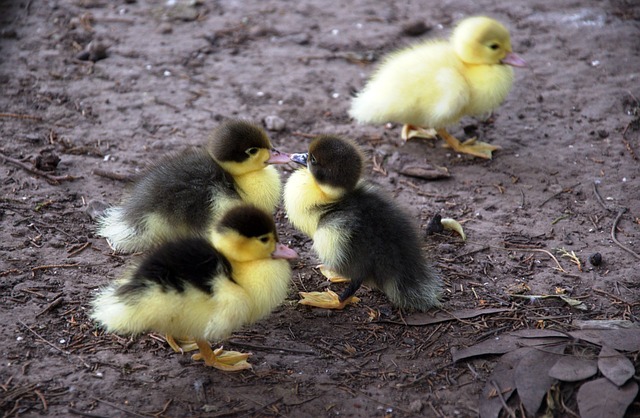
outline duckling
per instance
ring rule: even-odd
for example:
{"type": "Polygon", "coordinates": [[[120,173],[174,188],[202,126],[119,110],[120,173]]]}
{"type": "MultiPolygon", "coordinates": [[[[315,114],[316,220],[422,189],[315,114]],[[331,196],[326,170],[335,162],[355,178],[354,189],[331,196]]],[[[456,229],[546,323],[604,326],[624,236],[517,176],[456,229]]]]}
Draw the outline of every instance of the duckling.
{"type": "Polygon", "coordinates": [[[313,248],[331,275],[350,279],[348,286],[339,297],[334,292],[313,292],[301,295],[305,298],[301,303],[326,308],[343,309],[363,283],[381,289],[395,306],[406,309],[424,311],[439,304],[438,298],[441,287],[441,281],[438,274],[421,253],[419,236],[410,216],[389,197],[369,182],[362,179],[363,161],[362,151],[353,141],[334,136],[319,136],[310,143],[308,153],[291,154],[291,160],[307,167],[295,171],[286,182],[284,192],[284,205],[289,219],[293,226],[313,239],[313,248]]]}
{"type": "Polygon", "coordinates": [[[221,348],[213,351],[207,341],[224,339],[241,327],[255,322],[266,316],[287,297],[292,270],[286,260],[298,257],[296,252],[283,244],[279,243],[273,218],[258,207],[243,204],[232,208],[216,224],[210,238],[190,237],[167,242],[149,252],[135,268],[129,270],[122,278],[100,292],[92,302],[91,317],[109,332],[133,335],[151,331],[194,338],[200,352],[191,358],[205,361],[205,365],[228,371],[241,370],[252,367],[246,361],[248,354],[233,352],[224,352],[221,348]]]}
{"type": "Polygon", "coordinates": [[[240,120],[227,120],[216,128],[210,136],[207,147],[187,150],[178,155],[167,157],[154,165],[134,183],[128,196],[120,205],[108,209],[99,221],[98,234],[106,238],[115,250],[127,252],[143,251],[159,243],[173,239],[191,236],[204,236],[221,213],[229,206],[244,202],[251,203],[272,214],[280,199],[282,186],[279,174],[272,164],[283,164],[289,162],[288,155],[275,150],[264,130],[253,124],[240,120]]]}
{"type": "Polygon", "coordinates": [[[492,152],[500,147],[478,141],[474,138],[463,143],[447,132],[446,127],[457,122],[464,116],[476,116],[490,113],[504,101],[512,86],[513,80],[513,67],[524,67],[527,63],[512,51],[509,32],[502,24],[491,18],[479,16],[465,19],[458,24],[449,41],[428,41],[390,54],[353,101],[349,113],[353,118],[362,123],[381,123],[392,122],[403,123],[402,138],[407,140],[413,136],[434,138],[433,130],[455,151],[487,159],[492,158],[492,152]]]}

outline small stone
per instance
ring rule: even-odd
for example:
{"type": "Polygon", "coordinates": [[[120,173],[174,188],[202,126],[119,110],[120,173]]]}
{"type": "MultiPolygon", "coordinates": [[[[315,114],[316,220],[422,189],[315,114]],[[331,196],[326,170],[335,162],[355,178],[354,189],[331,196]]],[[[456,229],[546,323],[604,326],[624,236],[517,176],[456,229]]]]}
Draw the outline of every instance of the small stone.
{"type": "Polygon", "coordinates": [[[279,132],[284,130],[286,127],[286,121],[278,116],[272,115],[271,115],[264,118],[264,123],[267,130],[271,131],[275,131],[279,132]]]}
{"type": "Polygon", "coordinates": [[[173,27],[171,24],[167,23],[162,23],[158,28],[159,33],[162,34],[169,34],[173,33],[173,27]]]}
{"type": "Polygon", "coordinates": [[[415,413],[420,413],[423,408],[423,403],[420,399],[416,399],[416,400],[410,402],[408,408],[409,411],[415,413]]]}
{"type": "Polygon", "coordinates": [[[589,256],[589,262],[594,266],[598,266],[602,264],[602,256],[601,254],[597,252],[589,256]]]}
{"type": "Polygon", "coordinates": [[[601,139],[604,139],[608,137],[609,136],[609,132],[605,130],[602,129],[597,131],[598,135],[601,139]]]}
{"type": "Polygon", "coordinates": [[[433,29],[427,25],[426,25],[424,21],[415,21],[404,24],[402,27],[402,33],[408,36],[416,37],[424,34],[433,29]]]}

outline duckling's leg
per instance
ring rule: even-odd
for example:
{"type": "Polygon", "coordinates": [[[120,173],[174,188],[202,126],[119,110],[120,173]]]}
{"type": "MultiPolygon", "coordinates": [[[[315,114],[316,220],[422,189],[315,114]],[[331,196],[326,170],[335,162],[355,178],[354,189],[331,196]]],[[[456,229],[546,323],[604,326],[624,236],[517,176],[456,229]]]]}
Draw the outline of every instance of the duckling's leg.
{"type": "Polygon", "coordinates": [[[462,143],[446,131],[447,130],[443,128],[437,130],[437,134],[446,141],[447,145],[455,151],[461,153],[463,153],[487,159],[492,159],[492,151],[500,149],[502,147],[475,140],[477,138],[472,138],[462,143]]]}
{"type": "Polygon", "coordinates": [[[186,352],[194,351],[198,349],[198,347],[194,339],[187,338],[179,338],[176,340],[172,335],[166,335],[165,338],[170,347],[176,352],[182,354],[186,352]]]}
{"type": "Polygon", "coordinates": [[[423,128],[408,124],[404,124],[402,130],[401,135],[402,139],[406,141],[414,137],[430,139],[435,139],[437,135],[437,130],[430,128],[423,128]]]}
{"type": "Polygon", "coordinates": [[[206,366],[210,366],[225,371],[239,371],[252,368],[251,364],[246,361],[248,357],[252,355],[251,353],[243,353],[232,351],[224,351],[222,347],[212,351],[208,342],[201,340],[195,340],[200,352],[191,356],[194,361],[204,360],[206,366]]]}

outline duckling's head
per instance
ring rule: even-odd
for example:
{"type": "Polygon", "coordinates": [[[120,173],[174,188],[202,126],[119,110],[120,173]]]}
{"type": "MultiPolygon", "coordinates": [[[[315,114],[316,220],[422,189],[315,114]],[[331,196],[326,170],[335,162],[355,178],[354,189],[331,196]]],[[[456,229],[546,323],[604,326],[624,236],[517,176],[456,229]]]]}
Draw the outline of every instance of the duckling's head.
{"type": "Polygon", "coordinates": [[[272,217],[262,210],[250,205],[243,204],[234,207],[225,213],[217,224],[212,234],[212,241],[216,249],[231,261],[244,262],[265,259],[292,259],[297,257],[296,252],[283,244],[279,243],[275,224],[272,217]]]}
{"type": "Polygon", "coordinates": [[[308,153],[292,154],[291,160],[308,168],[319,188],[330,198],[338,199],[345,193],[354,189],[362,174],[364,157],[361,149],[355,142],[336,136],[325,135],[317,137],[310,143],[308,153]]]}
{"type": "Polygon", "coordinates": [[[289,162],[289,156],[273,148],[267,135],[263,129],[258,126],[243,120],[227,120],[215,129],[210,136],[207,148],[211,156],[228,172],[234,177],[265,168],[269,164],[283,164],[289,162]]]}
{"type": "Polygon", "coordinates": [[[482,64],[486,65],[497,64],[505,64],[520,67],[526,66],[526,62],[512,51],[509,32],[502,24],[495,20],[484,16],[478,16],[465,19],[458,24],[453,33],[451,38],[451,42],[456,53],[463,62],[470,64],[482,64]]]}

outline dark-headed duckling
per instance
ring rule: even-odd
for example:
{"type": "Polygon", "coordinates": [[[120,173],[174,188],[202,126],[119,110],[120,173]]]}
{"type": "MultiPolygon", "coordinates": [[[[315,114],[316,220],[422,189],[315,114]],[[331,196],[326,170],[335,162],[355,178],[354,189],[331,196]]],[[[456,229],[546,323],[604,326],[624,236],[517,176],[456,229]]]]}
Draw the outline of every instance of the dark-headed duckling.
{"type": "Polygon", "coordinates": [[[170,336],[185,336],[194,338],[200,351],[193,359],[203,359],[206,365],[229,371],[245,369],[251,367],[246,361],[248,355],[232,352],[212,351],[208,341],[220,341],[242,326],[258,321],[283,302],[288,293],[291,274],[288,259],[297,258],[296,252],[279,242],[272,216],[254,206],[241,205],[231,209],[222,217],[213,230],[211,240],[195,237],[167,242],[149,252],[138,265],[109,287],[103,289],[93,301],[92,318],[110,332],[129,335],[152,331],[164,333],[170,336]]]}
{"type": "Polygon", "coordinates": [[[343,309],[362,284],[372,285],[384,292],[394,305],[401,308],[424,311],[439,304],[438,299],[441,287],[441,282],[437,273],[425,259],[421,251],[421,242],[417,230],[409,215],[380,190],[361,178],[363,163],[362,153],[354,142],[334,136],[320,136],[311,142],[308,153],[292,154],[291,160],[307,167],[295,171],[286,183],[284,193],[284,203],[290,223],[313,239],[313,248],[327,269],[350,280],[348,287],[339,297],[333,292],[315,292],[300,303],[321,307],[343,309]]]}
{"type": "Polygon", "coordinates": [[[282,187],[278,171],[270,164],[282,164],[289,161],[288,156],[274,149],[264,130],[257,126],[242,120],[229,120],[224,122],[212,132],[207,147],[187,150],[177,155],[165,158],[151,167],[134,183],[130,192],[121,205],[109,208],[99,222],[98,234],[106,238],[114,249],[127,252],[142,251],[166,241],[178,238],[205,236],[221,213],[232,205],[244,202],[253,204],[272,214],[279,202],[282,187]]]}

